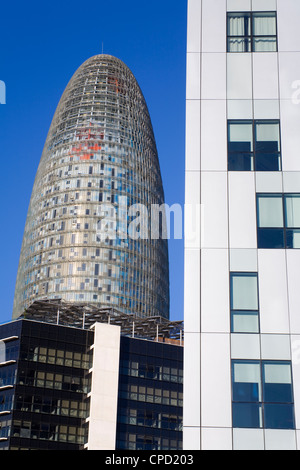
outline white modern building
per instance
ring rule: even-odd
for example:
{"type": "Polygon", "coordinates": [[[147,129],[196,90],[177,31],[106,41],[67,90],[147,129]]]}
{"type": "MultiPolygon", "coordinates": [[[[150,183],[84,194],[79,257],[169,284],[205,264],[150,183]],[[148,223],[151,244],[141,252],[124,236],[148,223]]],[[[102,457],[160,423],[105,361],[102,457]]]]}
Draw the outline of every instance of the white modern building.
{"type": "Polygon", "coordinates": [[[201,229],[195,233],[195,213],[186,212],[185,277],[185,366],[184,389],[184,449],[189,450],[300,450],[300,26],[300,0],[188,0],[186,175],[186,204],[197,208],[201,229]]]}

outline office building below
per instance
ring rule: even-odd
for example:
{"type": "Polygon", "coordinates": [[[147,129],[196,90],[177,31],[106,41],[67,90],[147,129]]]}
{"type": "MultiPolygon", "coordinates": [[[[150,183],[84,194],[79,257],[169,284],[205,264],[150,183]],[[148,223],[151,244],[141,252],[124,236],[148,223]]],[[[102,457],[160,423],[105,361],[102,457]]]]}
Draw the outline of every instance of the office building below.
{"type": "Polygon", "coordinates": [[[74,305],[58,301],[41,301],[33,304],[22,318],[0,326],[0,450],[9,450],[178,450],[182,449],[183,389],[183,322],[171,322],[161,317],[142,319],[110,309],[98,309],[93,305],[74,305]]]}

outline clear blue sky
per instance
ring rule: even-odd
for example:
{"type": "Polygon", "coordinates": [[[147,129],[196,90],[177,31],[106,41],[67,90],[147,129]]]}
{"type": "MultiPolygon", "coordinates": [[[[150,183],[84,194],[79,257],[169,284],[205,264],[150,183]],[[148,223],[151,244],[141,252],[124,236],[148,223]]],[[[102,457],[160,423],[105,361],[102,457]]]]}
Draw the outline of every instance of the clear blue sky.
{"type": "MultiPolygon", "coordinates": [[[[3,2],[1,6],[0,53],[0,79],[7,84],[7,105],[0,105],[1,219],[0,244],[1,248],[0,291],[1,306],[0,323],[11,320],[15,283],[26,215],[36,172],[52,118],[59,100],[68,82],[76,70],[87,58],[102,52],[102,41],[104,45],[104,52],[118,57],[128,65],[137,79],[145,96],[151,115],[157,143],[167,204],[184,203],[185,96],[185,88],[187,0],[92,0],[85,2],[76,0],[26,1],[18,0],[14,2],[3,2]]],[[[170,240],[171,299],[171,319],[183,319],[183,241],[170,240]]]]}

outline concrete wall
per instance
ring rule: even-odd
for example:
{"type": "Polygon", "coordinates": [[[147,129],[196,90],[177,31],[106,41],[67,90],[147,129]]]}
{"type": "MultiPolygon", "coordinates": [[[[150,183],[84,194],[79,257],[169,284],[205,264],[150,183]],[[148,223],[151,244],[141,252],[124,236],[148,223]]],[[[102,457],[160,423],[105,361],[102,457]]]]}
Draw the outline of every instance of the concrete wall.
{"type": "Polygon", "coordinates": [[[116,440],[117,413],[120,350],[120,327],[98,323],[94,325],[95,335],[93,347],[94,351],[92,373],[92,379],[90,399],[89,433],[87,446],[88,450],[115,450],[116,440]]]}

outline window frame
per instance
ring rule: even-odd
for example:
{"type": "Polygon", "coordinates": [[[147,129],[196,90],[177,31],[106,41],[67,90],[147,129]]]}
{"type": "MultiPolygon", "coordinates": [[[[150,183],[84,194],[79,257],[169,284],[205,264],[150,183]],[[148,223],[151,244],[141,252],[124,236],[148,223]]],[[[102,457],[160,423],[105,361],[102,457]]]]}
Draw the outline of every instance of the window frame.
{"type": "MultiPolygon", "coordinates": [[[[281,127],[281,123],[280,119],[227,119],[227,154],[228,156],[227,160],[228,172],[234,171],[266,172],[282,172],[282,148],[281,127]],[[279,151],[270,153],[270,155],[278,154],[278,164],[279,169],[276,170],[272,169],[257,169],[258,166],[257,161],[259,156],[264,153],[257,150],[258,144],[257,135],[257,131],[258,125],[278,125],[278,131],[279,139],[278,143],[279,151]],[[252,131],[251,135],[252,139],[252,151],[246,152],[233,152],[230,148],[230,144],[234,142],[230,140],[231,136],[231,126],[235,125],[247,125],[252,126],[252,131]],[[242,154],[250,156],[251,160],[251,169],[247,170],[241,169],[233,169],[230,157],[234,155],[242,154]]],[[[264,152],[266,154],[269,152],[264,152]]]]}
{"type": "Polygon", "coordinates": [[[230,306],[231,328],[231,334],[260,334],[260,310],[259,291],[259,287],[258,272],[238,272],[234,271],[230,273],[230,306]],[[245,309],[238,309],[234,308],[233,301],[234,294],[233,291],[233,277],[249,277],[256,278],[257,292],[257,310],[245,309]],[[257,317],[257,326],[258,331],[234,331],[234,317],[238,315],[242,316],[244,315],[253,316],[257,317]]]}
{"type": "Polygon", "coordinates": [[[256,193],[256,205],[257,233],[257,239],[258,249],[300,249],[300,242],[298,247],[294,247],[290,241],[290,235],[293,235],[294,232],[300,234],[300,226],[289,227],[288,220],[287,199],[293,197],[300,198],[300,193],[277,193],[256,193]],[[283,227],[260,227],[260,212],[259,199],[262,198],[281,198],[282,202],[282,213],[283,227]],[[265,242],[264,244],[262,239],[264,234],[266,235],[268,232],[273,235],[277,234],[277,236],[280,235],[281,243],[274,244],[274,246],[270,246],[265,242]]]}
{"type": "Polygon", "coordinates": [[[253,12],[249,11],[239,11],[235,12],[227,12],[227,35],[226,33],[227,46],[226,47],[227,53],[252,53],[259,52],[263,53],[274,52],[272,53],[278,52],[278,28],[277,11],[257,11],[253,12]],[[276,35],[258,35],[254,34],[254,18],[258,17],[270,17],[275,18],[276,30],[276,35]],[[239,36],[230,34],[230,30],[229,19],[238,16],[246,18],[247,16],[250,20],[250,36],[248,35],[239,36]],[[256,50],[255,45],[255,38],[274,38],[276,46],[274,51],[264,51],[256,50]],[[244,39],[244,46],[246,43],[250,46],[250,50],[236,51],[230,49],[230,41],[236,39],[244,39]]]}
{"type": "MultiPolygon", "coordinates": [[[[295,396],[292,361],[268,360],[250,360],[232,359],[231,362],[232,411],[233,427],[236,429],[285,429],[296,430],[295,402],[295,396]],[[278,366],[285,365],[289,365],[291,376],[291,391],[292,401],[284,402],[286,401],[265,401],[265,365],[274,365],[278,366]],[[239,382],[234,382],[235,374],[234,366],[238,364],[259,366],[260,368],[259,380],[260,379],[259,385],[261,396],[261,400],[255,401],[256,400],[248,401],[234,400],[234,384],[239,382]],[[234,426],[235,422],[235,412],[236,408],[242,408],[243,406],[248,407],[257,408],[258,413],[259,411],[258,417],[261,421],[261,426],[257,427],[248,426],[234,426]],[[288,420],[285,426],[272,427],[267,424],[268,419],[266,409],[269,413],[270,408],[281,408],[284,406],[292,408],[292,419],[293,421],[291,426],[288,425],[288,420]]],[[[279,414],[277,418],[281,418],[279,414]]]]}

